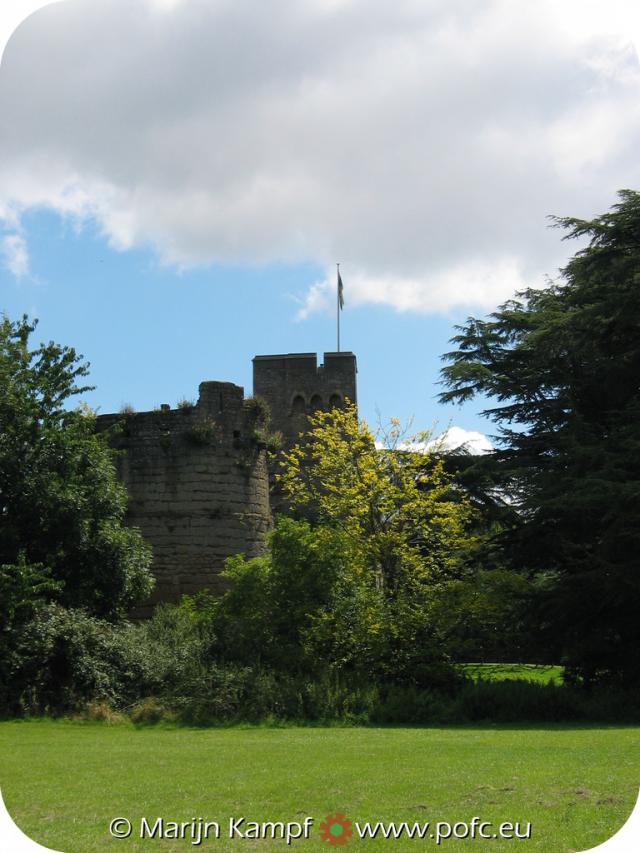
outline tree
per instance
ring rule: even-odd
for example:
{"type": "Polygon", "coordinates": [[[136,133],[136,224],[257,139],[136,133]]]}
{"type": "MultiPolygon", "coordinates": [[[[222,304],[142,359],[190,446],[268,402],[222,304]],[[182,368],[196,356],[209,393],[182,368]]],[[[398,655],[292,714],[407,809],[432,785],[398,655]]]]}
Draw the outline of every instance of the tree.
{"type": "Polygon", "coordinates": [[[561,279],[545,289],[528,289],[506,303],[486,320],[470,318],[453,340],[457,348],[443,357],[449,364],[442,371],[443,383],[450,389],[439,395],[442,402],[463,402],[483,393],[499,403],[483,413],[499,426],[499,448],[492,456],[498,484],[515,510],[499,541],[513,565],[546,579],[539,618],[551,641],[572,671],[586,681],[608,678],[636,684],[640,679],[638,652],[640,645],[640,571],[640,388],[640,193],[624,189],[611,211],[592,220],[553,218],[556,226],[566,229],[565,239],[588,237],[588,245],[576,253],[561,273],[561,279]]]}
{"type": "Polygon", "coordinates": [[[4,317],[0,323],[0,559],[3,575],[2,585],[18,590],[27,575],[44,577],[52,582],[48,597],[70,607],[83,607],[97,616],[115,617],[149,594],[154,583],[149,570],[151,553],[138,531],[123,525],[127,499],[125,489],[116,481],[113,458],[105,435],[96,434],[94,416],[88,409],[67,409],[68,401],[88,388],[78,384],[88,374],[88,365],[70,348],[51,343],[30,350],[28,341],[36,326],[24,317],[15,323],[4,317]]]}
{"type": "MultiPolygon", "coordinates": [[[[232,583],[217,603],[212,627],[217,638],[216,651],[221,661],[269,667],[292,675],[318,676],[337,665],[345,663],[344,656],[339,662],[333,651],[319,635],[316,629],[320,623],[326,628],[328,614],[335,609],[337,589],[351,577],[354,568],[352,550],[348,539],[338,531],[323,526],[312,528],[308,522],[279,516],[269,536],[268,554],[247,560],[240,554],[228,558],[224,574],[232,583]]],[[[349,629],[343,622],[342,634],[349,629]]]]}
{"type": "Polygon", "coordinates": [[[360,547],[377,586],[390,598],[419,576],[435,579],[447,576],[456,565],[461,548],[466,546],[465,537],[470,508],[463,496],[454,494],[451,480],[445,473],[441,454],[428,450],[431,438],[427,432],[408,437],[395,419],[387,430],[378,432],[378,441],[364,421],[358,421],[355,405],[348,403],[343,409],[335,408],[327,412],[319,411],[309,416],[309,429],[302,441],[283,456],[278,480],[291,506],[299,511],[316,513],[320,520],[345,531],[360,547]]]}
{"type": "Polygon", "coordinates": [[[283,456],[279,482],[292,509],[316,519],[317,523],[341,532],[350,546],[353,570],[342,588],[344,592],[323,619],[325,636],[338,636],[341,624],[353,624],[352,638],[333,644],[357,649],[373,675],[404,680],[429,680],[425,669],[445,656],[437,625],[431,617],[439,588],[463,572],[463,556],[470,549],[469,523],[473,514],[467,498],[454,488],[445,472],[442,455],[429,449],[430,437],[424,433],[407,439],[398,421],[392,421],[389,429],[376,439],[366,424],[358,419],[354,404],[309,416],[309,427],[300,443],[283,456]],[[359,601],[359,613],[353,613],[354,602],[359,601]]]}

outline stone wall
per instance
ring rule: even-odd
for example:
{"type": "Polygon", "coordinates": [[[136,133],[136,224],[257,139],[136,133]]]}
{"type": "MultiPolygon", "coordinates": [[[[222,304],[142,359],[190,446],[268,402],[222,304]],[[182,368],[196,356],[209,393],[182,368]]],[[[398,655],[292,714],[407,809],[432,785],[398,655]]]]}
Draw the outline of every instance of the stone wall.
{"type": "Polygon", "coordinates": [[[306,416],[317,409],[327,410],[344,404],[345,398],[357,404],[356,383],[357,366],[355,355],[351,352],[326,352],[324,356],[324,364],[318,365],[315,353],[256,356],[253,360],[253,392],[267,401],[271,411],[271,430],[282,432],[285,446],[290,446],[306,428],[306,416]]]}
{"type": "Polygon", "coordinates": [[[177,600],[181,595],[207,589],[218,593],[224,586],[224,580],[219,577],[225,558],[232,554],[243,553],[250,557],[263,553],[265,534],[270,525],[269,491],[265,452],[260,433],[260,413],[251,400],[245,401],[242,387],[227,382],[205,382],[200,385],[197,404],[176,409],[164,405],[158,411],[121,415],[105,415],[98,418],[98,429],[119,426],[112,443],[120,450],[117,462],[118,474],[128,491],[130,499],[127,522],[138,527],[153,549],[153,570],[157,583],[151,602],[177,600]]]}

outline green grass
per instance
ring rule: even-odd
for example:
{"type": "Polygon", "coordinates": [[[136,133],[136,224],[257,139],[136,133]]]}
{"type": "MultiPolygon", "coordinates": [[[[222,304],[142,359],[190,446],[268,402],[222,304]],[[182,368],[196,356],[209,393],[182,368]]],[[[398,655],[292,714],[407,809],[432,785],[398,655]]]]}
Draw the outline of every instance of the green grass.
{"type": "Polygon", "coordinates": [[[310,850],[335,849],[319,842],[318,824],[326,814],[342,811],[353,820],[468,821],[476,815],[495,824],[507,820],[533,823],[531,840],[444,841],[439,849],[433,841],[353,840],[343,849],[450,850],[521,850],[554,853],[583,850],[602,842],[625,822],[635,802],[639,778],[639,728],[569,727],[350,728],[250,727],[194,729],[42,720],[0,723],[0,781],[6,805],[20,827],[38,842],[66,853],[145,850],[180,851],[195,849],[189,841],[113,840],[106,834],[110,818],[127,815],[139,829],[140,818],[190,821],[195,816],[220,821],[224,836],[202,849],[229,850],[286,849],[283,842],[224,839],[229,816],[258,820],[302,820],[307,814],[316,818],[310,841],[295,841],[292,846],[310,850]]]}
{"type": "Polygon", "coordinates": [[[466,663],[458,665],[458,669],[469,677],[475,679],[481,679],[491,681],[513,680],[520,679],[548,685],[551,681],[561,685],[563,681],[563,667],[532,664],[512,663],[466,663]]]}

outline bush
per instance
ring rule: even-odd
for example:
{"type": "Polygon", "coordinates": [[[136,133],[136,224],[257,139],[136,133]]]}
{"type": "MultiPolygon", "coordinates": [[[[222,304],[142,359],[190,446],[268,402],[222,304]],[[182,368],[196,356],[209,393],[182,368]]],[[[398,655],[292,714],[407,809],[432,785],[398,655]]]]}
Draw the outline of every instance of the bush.
{"type": "Polygon", "coordinates": [[[371,721],[377,723],[401,725],[408,725],[441,723],[446,721],[451,722],[452,702],[450,698],[443,694],[433,690],[396,686],[386,691],[379,697],[371,715],[371,721]]]}
{"type": "Polygon", "coordinates": [[[116,711],[104,700],[98,701],[91,701],[80,715],[82,719],[91,721],[104,722],[108,724],[117,724],[121,723],[126,719],[123,714],[116,711]]]}
{"type": "Polygon", "coordinates": [[[220,441],[222,437],[221,427],[211,418],[206,418],[192,427],[187,433],[186,438],[192,445],[201,447],[211,445],[217,445],[220,441]]]}
{"type": "Polygon", "coordinates": [[[12,690],[6,702],[6,710],[10,712],[62,714],[79,710],[92,701],[105,701],[111,706],[118,707],[135,698],[140,687],[146,681],[143,662],[138,651],[126,641],[126,631],[77,609],[68,609],[56,604],[50,604],[38,612],[16,635],[15,649],[11,662],[12,690]]]}
{"type": "MultiPolygon", "coordinates": [[[[640,721],[640,691],[618,691],[523,681],[473,681],[459,676],[451,679],[450,668],[432,664],[411,683],[372,678],[366,674],[326,667],[314,670],[306,665],[287,668],[272,650],[272,662],[251,663],[245,647],[246,661],[223,659],[215,627],[219,627],[219,602],[206,595],[184,598],[179,604],[159,606],[151,619],[140,623],[114,625],[80,610],[69,610],[53,603],[38,608],[15,632],[11,654],[7,656],[10,693],[4,700],[4,714],[82,713],[84,718],[116,723],[126,713],[135,724],[154,724],[161,721],[198,725],[245,722],[283,721],[354,724],[417,725],[478,723],[633,722],[640,721]]],[[[248,575],[255,575],[255,564],[248,575]]]]}
{"type": "Polygon", "coordinates": [[[264,426],[270,421],[271,415],[269,404],[265,399],[259,396],[245,398],[243,405],[248,412],[252,413],[256,421],[264,426]]]}
{"type": "Polygon", "coordinates": [[[314,626],[331,612],[332,592],[337,576],[348,569],[348,543],[342,534],[329,528],[314,529],[306,522],[279,517],[270,538],[270,554],[247,560],[240,554],[227,560],[225,575],[231,582],[231,586],[214,608],[214,625],[216,636],[216,652],[220,661],[247,666],[256,665],[295,675],[301,674],[318,676],[331,667],[332,659],[316,642],[314,626]]]}
{"type": "Polygon", "coordinates": [[[147,697],[133,706],[130,711],[129,715],[131,720],[137,724],[155,724],[161,721],[167,721],[171,722],[175,721],[176,716],[172,711],[168,710],[166,706],[154,697],[147,697]]]}
{"type": "Polygon", "coordinates": [[[382,692],[370,718],[372,722],[401,725],[410,724],[515,723],[598,722],[637,723],[640,719],[640,692],[604,690],[593,692],[552,684],[543,685],[527,681],[513,681],[491,682],[479,680],[463,682],[454,692],[406,687],[395,687],[382,692]]]}

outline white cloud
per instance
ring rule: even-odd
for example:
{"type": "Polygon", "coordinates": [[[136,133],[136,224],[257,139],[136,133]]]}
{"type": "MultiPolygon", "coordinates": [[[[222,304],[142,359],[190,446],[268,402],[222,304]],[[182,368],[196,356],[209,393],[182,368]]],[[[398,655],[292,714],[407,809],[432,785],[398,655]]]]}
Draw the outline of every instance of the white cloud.
{"type": "Polygon", "coordinates": [[[27,247],[23,236],[16,234],[9,234],[1,238],[0,243],[0,254],[5,265],[16,278],[22,278],[28,275],[29,271],[29,259],[27,247]]]}
{"type": "MultiPolygon", "coordinates": [[[[442,433],[427,440],[417,437],[403,440],[398,443],[398,448],[402,450],[410,450],[416,452],[427,452],[434,448],[450,451],[463,449],[472,454],[477,455],[490,452],[494,449],[488,437],[481,432],[469,430],[456,426],[450,426],[442,433]]],[[[381,440],[376,440],[376,447],[382,449],[387,445],[381,440]]]]}
{"type": "Polygon", "coordinates": [[[464,448],[473,454],[481,454],[493,451],[493,446],[487,436],[477,431],[469,431],[457,426],[450,426],[436,441],[442,445],[446,450],[453,450],[464,448]]]}
{"type": "Polygon", "coordinates": [[[632,40],[640,33],[638,13],[620,0],[603,5],[593,0],[515,4],[508,0],[396,0],[214,0],[204,4],[179,0],[68,0],[46,7],[28,19],[9,42],[0,69],[0,108],[5,130],[0,140],[0,208],[18,212],[43,205],[79,220],[95,218],[115,249],[152,243],[164,262],[185,266],[216,261],[248,263],[314,261],[329,272],[308,294],[300,315],[320,309],[332,286],[334,261],[341,261],[348,306],[375,302],[405,311],[442,311],[457,306],[489,308],[523,285],[538,285],[564,261],[570,248],[544,226],[547,213],[591,216],[609,207],[617,189],[640,183],[640,68],[632,40]]]}
{"type": "MultiPolygon", "coordinates": [[[[344,283],[344,297],[348,306],[356,306],[369,303],[393,306],[398,311],[438,312],[447,310],[453,307],[478,307],[489,309],[528,285],[519,267],[517,259],[505,257],[491,262],[480,260],[430,270],[422,277],[407,277],[387,275],[376,277],[364,271],[352,271],[344,283]]],[[[328,271],[324,280],[315,284],[309,289],[304,303],[298,313],[298,319],[304,319],[316,311],[335,310],[336,275],[335,271],[328,271]]]]}

